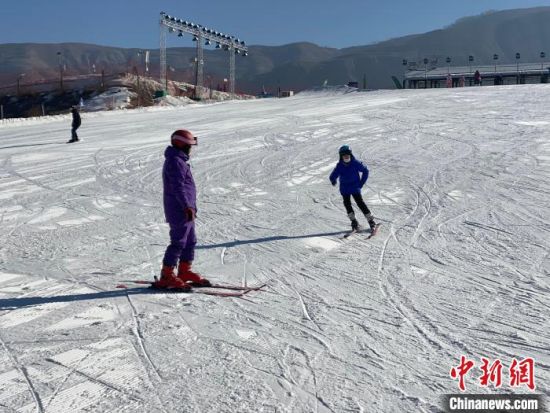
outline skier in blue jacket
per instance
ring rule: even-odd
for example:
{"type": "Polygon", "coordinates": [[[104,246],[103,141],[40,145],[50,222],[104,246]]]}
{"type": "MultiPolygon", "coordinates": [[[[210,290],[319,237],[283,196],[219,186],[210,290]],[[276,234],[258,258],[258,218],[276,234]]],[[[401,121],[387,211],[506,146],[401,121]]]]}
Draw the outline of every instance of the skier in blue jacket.
{"type": "Polygon", "coordinates": [[[358,230],[359,226],[351,202],[351,196],[366,217],[372,233],[375,230],[376,224],[370,211],[363,199],[361,193],[361,189],[367,181],[369,173],[367,167],[353,156],[351,148],[347,145],[344,145],[339,148],[339,155],[340,159],[329,178],[334,187],[337,183],[338,178],[340,182],[340,192],[343,198],[343,202],[348,216],[351,221],[352,230],[358,230]]]}

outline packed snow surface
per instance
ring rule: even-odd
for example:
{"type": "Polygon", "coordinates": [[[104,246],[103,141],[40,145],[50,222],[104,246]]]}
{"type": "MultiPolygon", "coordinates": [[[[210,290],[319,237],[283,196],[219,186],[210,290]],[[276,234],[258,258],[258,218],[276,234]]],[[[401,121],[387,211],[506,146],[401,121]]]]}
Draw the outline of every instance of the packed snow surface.
{"type": "MultiPolygon", "coordinates": [[[[80,143],[68,145],[70,122],[69,117],[0,124],[0,412],[438,412],[443,410],[441,395],[458,392],[458,383],[449,373],[463,355],[481,365],[481,356],[509,367],[512,359],[535,358],[536,392],[549,395],[550,369],[550,212],[550,86],[549,85],[355,93],[308,93],[290,98],[231,102],[152,111],[126,111],[102,116],[83,113],[80,143]],[[200,138],[191,163],[198,191],[196,270],[217,283],[267,287],[238,298],[191,294],[155,293],[126,281],[157,276],[169,234],[162,210],[161,167],[171,132],[177,128],[188,128],[200,138]],[[341,240],[349,225],[338,190],[327,181],[341,144],[348,144],[371,171],[363,196],[382,228],[370,241],[365,233],[341,240]]],[[[469,393],[530,392],[510,387],[505,370],[501,389],[480,387],[473,371],[465,378],[469,393]]],[[[361,224],[367,223],[356,208],[361,224]]]]}

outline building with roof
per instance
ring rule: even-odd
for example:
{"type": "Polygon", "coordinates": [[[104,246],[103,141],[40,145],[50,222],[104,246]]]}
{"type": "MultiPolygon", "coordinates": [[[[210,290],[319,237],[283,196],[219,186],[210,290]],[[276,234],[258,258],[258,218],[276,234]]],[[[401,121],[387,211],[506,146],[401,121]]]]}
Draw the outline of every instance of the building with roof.
{"type": "Polygon", "coordinates": [[[478,71],[481,77],[480,86],[493,85],[529,84],[540,83],[548,83],[550,75],[550,62],[544,63],[532,63],[501,65],[486,65],[480,66],[476,65],[455,67],[441,67],[429,68],[428,66],[423,70],[416,68],[405,73],[403,84],[403,88],[433,88],[446,87],[449,81],[452,87],[467,86],[472,86],[476,85],[475,73],[478,71]]]}

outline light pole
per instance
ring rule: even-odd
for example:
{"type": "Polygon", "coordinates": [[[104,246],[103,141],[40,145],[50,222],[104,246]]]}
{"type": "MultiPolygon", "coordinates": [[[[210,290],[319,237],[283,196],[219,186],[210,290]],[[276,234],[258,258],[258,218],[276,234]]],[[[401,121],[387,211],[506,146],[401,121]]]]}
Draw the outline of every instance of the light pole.
{"type": "Polygon", "coordinates": [[[547,76],[545,80],[544,69],[544,60],[546,57],[546,53],[542,52],[540,52],[540,74],[541,82],[547,81],[548,77],[547,76]]]}
{"type": "Polygon", "coordinates": [[[22,73],[18,75],[17,80],[17,96],[21,95],[20,94],[20,83],[21,79],[26,75],[23,73],[22,73]]]}
{"type": "Polygon", "coordinates": [[[520,53],[518,51],[515,56],[517,64],[517,84],[521,83],[520,82],[519,69],[519,61],[521,57],[520,53]]]}
{"type": "Polygon", "coordinates": [[[423,62],[425,65],[425,87],[423,88],[427,88],[427,67],[429,60],[426,58],[424,58],[423,62]]]}
{"type": "Polygon", "coordinates": [[[493,59],[495,63],[495,77],[496,79],[497,67],[497,62],[499,58],[498,54],[494,54],[493,59]]]}
{"type": "MultiPolygon", "coordinates": [[[[145,55],[144,51],[140,49],[137,53],[138,59],[138,70],[142,63],[142,59],[145,55]]],[[[139,69],[138,71],[138,76],[139,74],[139,69]]]]}
{"type": "Polygon", "coordinates": [[[212,77],[211,75],[207,75],[208,84],[209,90],[209,98],[211,99],[213,98],[212,81],[212,77]]]}
{"type": "Polygon", "coordinates": [[[57,53],[58,59],[59,68],[60,74],[60,87],[62,91],[63,89],[63,57],[62,53],[58,51],[57,53]]]}
{"type": "Polygon", "coordinates": [[[403,68],[404,66],[403,81],[403,88],[407,88],[405,87],[406,85],[406,68],[408,64],[408,60],[407,59],[403,59],[402,62],[403,68]]]}
{"type": "Polygon", "coordinates": [[[471,75],[472,72],[472,63],[474,60],[474,56],[472,55],[470,55],[468,59],[469,61],[469,71],[471,75]]]}
{"type": "Polygon", "coordinates": [[[446,58],[446,62],[448,66],[448,74],[450,74],[450,67],[451,59],[452,58],[448,57],[446,58]]]}
{"type": "Polygon", "coordinates": [[[138,50],[137,54],[138,58],[138,63],[134,68],[137,79],[137,106],[140,107],[141,105],[140,99],[141,101],[140,81],[139,66],[141,63],[141,57],[143,53],[143,51],[142,50],[138,50]]]}

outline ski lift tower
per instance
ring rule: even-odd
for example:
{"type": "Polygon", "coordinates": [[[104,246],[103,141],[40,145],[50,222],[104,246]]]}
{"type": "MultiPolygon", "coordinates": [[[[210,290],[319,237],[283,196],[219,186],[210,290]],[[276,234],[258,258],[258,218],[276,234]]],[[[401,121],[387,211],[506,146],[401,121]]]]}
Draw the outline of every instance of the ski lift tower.
{"type": "Polygon", "coordinates": [[[167,33],[177,33],[178,37],[183,37],[184,33],[191,34],[196,43],[195,76],[195,96],[200,99],[203,92],[204,75],[203,73],[204,63],[203,40],[205,45],[216,43],[216,49],[222,49],[229,52],[229,91],[233,98],[235,91],[235,55],[248,56],[248,48],[244,42],[237,38],[185,20],[179,19],[162,12],[160,14],[160,80],[163,90],[167,92],[167,83],[166,70],[167,66],[166,49],[166,39],[167,33]]]}

